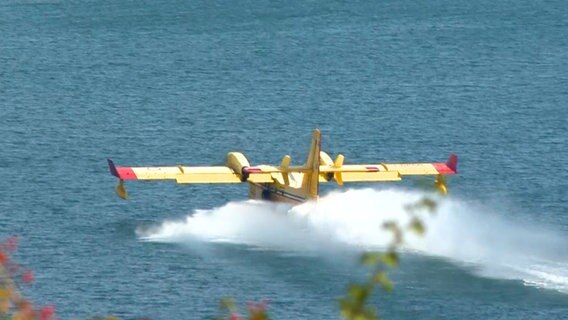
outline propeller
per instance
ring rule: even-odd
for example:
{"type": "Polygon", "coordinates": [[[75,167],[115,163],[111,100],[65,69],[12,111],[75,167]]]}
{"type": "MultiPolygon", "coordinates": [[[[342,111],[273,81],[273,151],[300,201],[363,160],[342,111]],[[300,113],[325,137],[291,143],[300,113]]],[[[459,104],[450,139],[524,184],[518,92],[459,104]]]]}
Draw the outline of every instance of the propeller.
{"type": "Polygon", "coordinates": [[[282,172],[282,177],[286,186],[290,185],[288,172],[286,172],[289,166],[291,161],[291,157],[289,155],[285,155],[282,160],[281,165],[281,170],[285,172],[282,172]]]}
{"type": "MultiPolygon", "coordinates": [[[[341,168],[343,165],[344,161],[344,157],[342,154],[338,154],[338,155],[333,165],[334,168],[341,168]]],[[[343,181],[342,177],[341,172],[335,172],[334,177],[336,181],[337,184],[341,186],[343,185],[343,181]]]]}

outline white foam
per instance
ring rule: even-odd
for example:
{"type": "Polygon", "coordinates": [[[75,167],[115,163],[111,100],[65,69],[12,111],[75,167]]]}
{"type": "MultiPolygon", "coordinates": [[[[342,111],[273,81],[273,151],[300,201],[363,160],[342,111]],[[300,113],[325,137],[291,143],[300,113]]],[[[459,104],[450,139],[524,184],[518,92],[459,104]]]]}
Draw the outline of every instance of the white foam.
{"type": "MultiPolygon", "coordinates": [[[[202,241],[239,243],[264,249],[295,251],[322,251],[342,249],[381,249],[392,243],[392,234],[381,228],[385,222],[393,221],[402,226],[407,225],[411,219],[405,206],[415,203],[426,195],[422,193],[399,190],[360,189],[332,193],[323,197],[316,203],[310,202],[295,206],[251,200],[239,202],[231,202],[221,207],[209,210],[198,210],[181,221],[165,221],[160,225],[144,231],[138,230],[140,238],[147,241],[174,242],[202,241]]],[[[404,250],[448,258],[459,263],[475,264],[482,276],[522,280],[528,285],[554,289],[568,293],[568,251],[565,247],[568,240],[546,228],[525,225],[457,199],[438,199],[438,207],[434,216],[424,212],[418,213],[426,225],[426,234],[422,237],[409,233],[405,234],[404,250]]]]}

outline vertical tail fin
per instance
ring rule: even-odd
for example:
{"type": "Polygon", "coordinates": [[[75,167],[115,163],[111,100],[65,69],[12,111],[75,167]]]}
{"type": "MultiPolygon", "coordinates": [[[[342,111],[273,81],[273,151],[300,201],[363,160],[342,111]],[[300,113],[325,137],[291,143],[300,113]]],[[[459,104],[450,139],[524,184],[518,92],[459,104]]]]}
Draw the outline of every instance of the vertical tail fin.
{"type": "Polygon", "coordinates": [[[453,171],[455,173],[457,173],[457,170],[458,158],[456,154],[451,154],[447,162],[446,163],[447,167],[453,171]]]}
{"type": "Polygon", "coordinates": [[[302,190],[305,192],[308,199],[317,199],[319,194],[319,170],[320,160],[321,138],[321,134],[319,129],[315,129],[312,136],[312,140],[308,156],[304,167],[309,170],[304,173],[302,185],[302,190]]]}

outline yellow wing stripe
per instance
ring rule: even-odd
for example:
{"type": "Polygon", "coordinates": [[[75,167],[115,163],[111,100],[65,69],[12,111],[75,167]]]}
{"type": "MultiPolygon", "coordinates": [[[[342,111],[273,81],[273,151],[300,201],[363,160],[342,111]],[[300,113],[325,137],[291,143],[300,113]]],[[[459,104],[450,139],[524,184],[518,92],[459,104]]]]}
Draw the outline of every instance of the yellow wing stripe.
{"type": "Polygon", "coordinates": [[[170,167],[134,167],[130,168],[135,175],[136,179],[143,180],[175,180],[179,183],[238,183],[242,182],[238,174],[234,173],[233,170],[227,167],[198,167],[172,166],[170,167]]]}
{"type": "MultiPolygon", "coordinates": [[[[141,180],[175,180],[179,184],[202,183],[242,183],[241,176],[228,167],[219,166],[213,167],[195,167],[179,166],[175,167],[134,167],[130,168],[135,175],[136,179],[141,180]]],[[[275,168],[267,168],[269,172],[255,172],[249,174],[247,181],[258,183],[269,183],[273,182],[272,173],[275,168]]]]}
{"type": "Polygon", "coordinates": [[[390,164],[381,163],[381,164],[342,165],[340,166],[320,166],[320,182],[325,182],[329,181],[333,178],[337,183],[341,185],[345,182],[363,182],[398,181],[402,179],[402,176],[423,175],[430,175],[451,174],[455,174],[455,168],[450,168],[446,163],[412,163],[390,164]]]}
{"type": "MultiPolygon", "coordinates": [[[[221,166],[213,167],[199,167],[171,166],[169,167],[132,167],[131,169],[138,180],[175,180],[179,183],[238,183],[242,182],[241,177],[230,168],[221,166]]],[[[437,175],[440,173],[434,165],[429,163],[415,164],[377,164],[355,165],[344,165],[340,167],[324,166],[320,166],[320,173],[341,173],[344,182],[369,181],[396,181],[401,180],[401,176],[408,175],[437,175]]],[[[276,167],[270,166],[257,166],[260,170],[254,173],[250,173],[247,180],[256,183],[271,183],[274,179],[271,173],[294,172],[301,172],[306,170],[297,170],[301,168],[289,168],[284,170],[280,170],[276,167]]]]}
{"type": "Polygon", "coordinates": [[[433,164],[429,163],[409,163],[407,164],[381,164],[389,171],[398,171],[402,175],[437,175],[440,173],[433,164]]]}
{"type": "Polygon", "coordinates": [[[134,167],[130,169],[135,173],[136,178],[142,180],[156,180],[171,179],[175,179],[177,175],[182,173],[180,167],[134,167]]]}
{"type": "MultiPolygon", "coordinates": [[[[175,166],[153,167],[111,167],[111,173],[120,179],[125,180],[137,179],[142,180],[174,180],[179,184],[200,183],[239,183],[245,181],[256,183],[272,183],[276,180],[274,174],[290,173],[306,173],[310,169],[303,167],[290,167],[282,168],[266,165],[261,165],[253,167],[248,167],[247,171],[241,174],[226,166],[203,167],[175,166]]],[[[380,181],[399,181],[404,175],[428,175],[453,174],[457,171],[455,164],[447,163],[434,163],[360,164],[335,166],[325,165],[319,166],[320,182],[332,180],[333,176],[338,183],[347,182],[380,181]]]]}
{"type": "Polygon", "coordinates": [[[227,167],[220,167],[181,167],[183,173],[177,176],[176,177],[176,182],[181,184],[196,183],[242,183],[240,176],[231,169],[227,167]]]}
{"type": "Polygon", "coordinates": [[[344,165],[340,167],[324,166],[320,166],[320,172],[325,173],[333,173],[337,172],[341,173],[352,172],[397,172],[401,175],[436,175],[447,172],[441,172],[440,167],[443,164],[423,163],[390,164],[372,164],[350,165],[344,165]]]}
{"type": "Polygon", "coordinates": [[[367,181],[371,182],[390,181],[400,181],[401,177],[399,173],[395,171],[386,171],[382,172],[341,172],[341,178],[343,182],[363,182],[367,181]]]}

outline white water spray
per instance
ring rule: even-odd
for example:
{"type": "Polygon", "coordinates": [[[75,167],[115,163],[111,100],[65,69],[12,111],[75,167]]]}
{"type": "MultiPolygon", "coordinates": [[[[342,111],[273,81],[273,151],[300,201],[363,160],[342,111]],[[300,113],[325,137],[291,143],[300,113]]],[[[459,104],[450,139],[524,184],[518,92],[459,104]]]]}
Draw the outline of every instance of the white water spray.
{"type": "MultiPolygon", "coordinates": [[[[393,221],[404,227],[411,220],[405,206],[415,203],[425,196],[421,193],[396,190],[363,189],[332,193],[321,198],[318,203],[307,203],[295,206],[250,200],[239,202],[231,202],[219,208],[208,210],[199,210],[182,221],[167,221],[158,226],[138,233],[142,240],[162,242],[186,242],[190,241],[225,242],[244,244],[260,248],[293,251],[323,251],[340,249],[382,249],[392,242],[392,234],[381,228],[385,222],[393,221]]],[[[459,263],[474,264],[483,276],[523,280],[526,284],[553,289],[568,293],[568,251],[566,247],[567,240],[550,230],[508,221],[504,218],[458,200],[449,198],[440,200],[435,215],[421,214],[426,227],[426,234],[421,237],[409,232],[405,234],[404,250],[448,258],[459,263]]]]}

